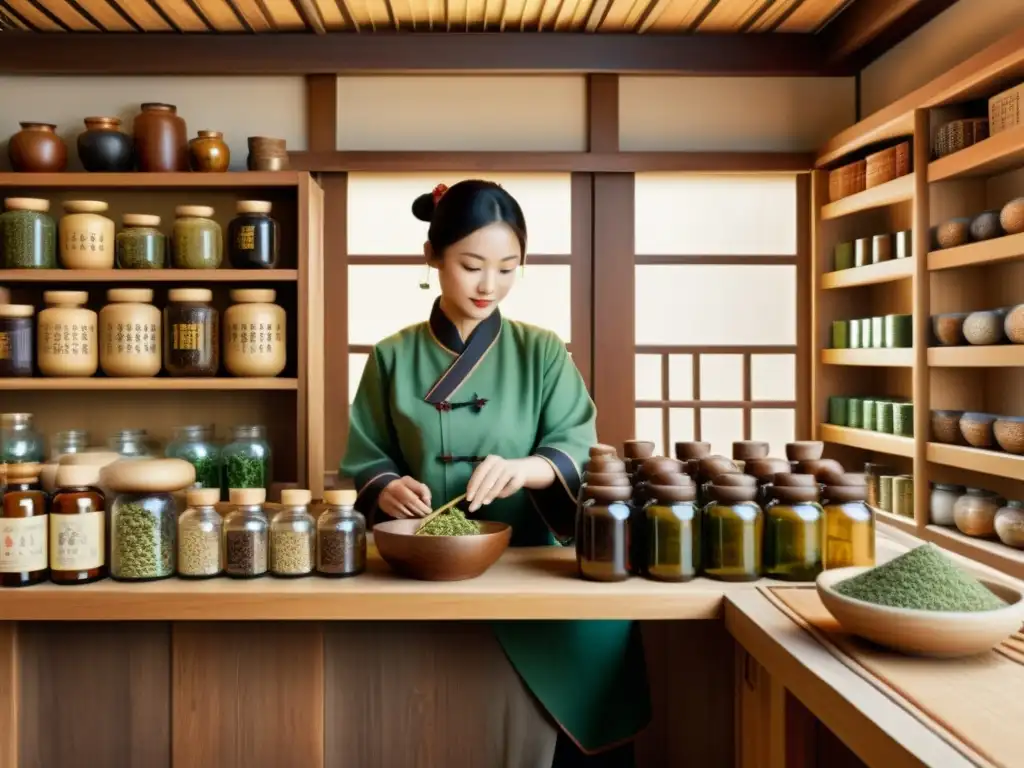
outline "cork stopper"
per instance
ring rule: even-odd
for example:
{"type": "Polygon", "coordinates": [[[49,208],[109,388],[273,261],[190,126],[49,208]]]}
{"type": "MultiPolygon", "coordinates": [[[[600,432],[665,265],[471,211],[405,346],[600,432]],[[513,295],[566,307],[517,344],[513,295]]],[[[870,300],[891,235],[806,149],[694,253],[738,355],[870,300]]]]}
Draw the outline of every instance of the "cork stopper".
{"type": "Polygon", "coordinates": [[[125,213],[122,218],[122,222],[125,227],[156,227],[160,225],[161,221],[161,217],[157,215],[147,214],[141,214],[125,213]]]}
{"type": "Polygon", "coordinates": [[[4,203],[6,210],[18,210],[39,212],[44,213],[49,211],[50,205],[50,200],[33,198],[5,198],[4,203]]]}
{"type": "Polygon", "coordinates": [[[230,489],[229,494],[230,504],[237,506],[246,506],[261,505],[265,503],[266,499],[266,490],[261,488],[253,488],[251,489],[230,489]]]}
{"type": "Polygon", "coordinates": [[[354,506],[358,495],[356,490],[344,489],[342,490],[329,490],[324,492],[324,500],[328,505],[337,506],[354,506]]]}
{"type": "Polygon", "coordinates": [[[284,506],[308,506],[312,500],[312,495],[309,490],[297,489],[286,489],[281,492],[281,504],[284,506]]]}
{"type": "Polygon", "coordinates": [[[177,288],[168,291],[168,300],[172,302],[197,302],[202,303],[207,302],[211,302],[213,298],[213,293],[211,289],[199,288],[177,288]]]}
{"type": "Polygon", "coordinates": [[[88,293],[84,291],[48,291],[44,292],[45,304],[59,306],[82,306],[86,304],[88,300],[88,293]]]}
{"type": "Polygon", "coordinates": [[[214,208],[209,206],[195,205],[183,205],[175,207],[175,216],[179,218],[211,218],[214,214],[214,208]]]}
{"type": "Polygon", "coordinates": [[[89,200],[69,200],[64,202],[63,206],[66,212],[71,213],[99,213],[106,212],[109,208],[109,204],[103,201],[89,200]]]}
{"type": "Polygon", "coordinates": [[[33,316],[35,311],[34,307],[31,305],[7,304],[0,304],[0,317],[7,318],[29,318],[33,316]]]}
{"type": "Polygon", "coordinates": [[[114,303],[152,303],[154,296],[154,290],[143,288],[117,288],[108,290],[107,295],[108,301],[114,303]]]}
{"type": "Polygon", "coordinates": [[[605,444],[597,444],[589,448],[589,456],[591,459],[601,457],[617,458],[617,451],[613,446],[605,444]]]}
{"type": "Polygon", "coordinates": [[[201,489],[193,489],[186,492],[186,502],[189,507],[208,507],[216,505],[220,501],[221,495],[220,489],[216,488],[203,488],[201,489]]]}
{"type": "Polygon", "coordinates": [[[229,294],[232,301],[238,303],[273,303],[276,298],[276,291],[272,289],[233,289],[229,294]]]}
{"type": "Polygon", "coordinates": [[[99,486],[101,466],[84,464],[74,465],[62,465],[57,468],[55,484],[58,488],[74,488],[94,486],[99,486]]]}
{"type": "Polygon", "coordinates": [[[255,214],[269,214],[272,209],[272,203],[268,201],[243,200],[236,203],[236,212],[242,214],[254,213],[255,214]]]}
{"type": "Polygon", "coordinates": [[[7,481],[12,484],[31,484],[38,481],[40,474],[41,466],[37,463],[11,463],[6,465],[6,473],[7,481]]]}

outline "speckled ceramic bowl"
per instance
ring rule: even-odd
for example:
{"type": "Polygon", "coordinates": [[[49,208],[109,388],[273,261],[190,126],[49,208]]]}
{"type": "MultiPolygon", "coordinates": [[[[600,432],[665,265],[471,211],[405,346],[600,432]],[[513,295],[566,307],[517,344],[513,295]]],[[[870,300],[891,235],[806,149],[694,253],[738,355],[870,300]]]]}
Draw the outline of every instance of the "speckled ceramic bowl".
{"type": "Polygon", "coordinates": [[[1001,344],[1005,339],[1004,330],[1005,312],[998,310],[971,312],[963,322],[963,335],[969,344],[983,346],[1001,344]]]}
{"type": "Polygon", "coordinates": [[[960,429],[960,420],[963,415],[963,411],[947,410],[932,410],[931,415],[931,432],[933,441],[946,444],[964,444],[964,439],[960,429]]]}
{"type": "Polygon", "coordinates": [[[969,412],[960,417],[960,430],[967,443],[975,448],[990,449],[995,447],[994,426],[997,416],[990,414],[969,412]]]}
{"type": "Polygon", "coordinates": [[[1018,455],[1024,454],[1024,417],[1017,416],[1013,417],[1001,416],[995,422],[993,426],[994,437],[998,445],[1006,452],[1018,455]]]}
{"type": "Polygon", "coordinates": [[[958,313],[946,313],[935,315],[931,318],[933,334],[936,343],[941,346],[958,346],[966,343],[963,333],[963,325],[969,313],[958,313]]]}

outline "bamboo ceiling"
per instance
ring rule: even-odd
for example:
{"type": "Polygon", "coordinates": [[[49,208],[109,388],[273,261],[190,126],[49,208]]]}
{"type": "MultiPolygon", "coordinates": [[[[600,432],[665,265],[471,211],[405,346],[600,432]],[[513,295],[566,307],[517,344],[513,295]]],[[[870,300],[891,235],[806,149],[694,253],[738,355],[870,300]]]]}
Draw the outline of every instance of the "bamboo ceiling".
{"type": "Polygon", "coordinates": [[[848,4],[850,0],[0,0],[0,25],[2,29],[45,32],[149,32],[220,33],[421,31],[552,31],[688,33],[731,33],[750,32],[817,33],[848,4]]]}

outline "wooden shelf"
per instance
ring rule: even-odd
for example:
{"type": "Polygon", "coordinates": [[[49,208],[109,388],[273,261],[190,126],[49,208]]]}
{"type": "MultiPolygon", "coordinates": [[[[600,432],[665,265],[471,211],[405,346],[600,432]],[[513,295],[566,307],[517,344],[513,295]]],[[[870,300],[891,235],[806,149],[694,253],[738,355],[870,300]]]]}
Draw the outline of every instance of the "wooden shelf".
{"type": "Polygon", "coordinates": [[[961,267],[970,267],[1016,260],[1024,258],[1024,233],[1000,237],[985,241],[952,248],[932,251],[928,255],[927,269],[933,271],[961,267]]]}
{"type": "Polygon", "coordinates": [[[0,188],[74,188],[78,189],[187,188],[214,188],[227,189],[243,187],[297,187],[303,174],[298,171],[265,172],[261,171],[219,173],[141,173],[94,173],[80,172],[58,173],[0,173],[0,188]]]}
{"type": "Polygon", "coordinates": [[[1014,578],[1024,579],[1024,552],[1007,546],[998,541],[970,537],[962,533],[958,529],[935,525],[927,525],[923,537],[939,546],[994,568],[1014,578]]]}
{"type": "Polygon", "coordinates": [[[1024,367],[1024,345],[1008,345],[940,347],[930,348],[927,354],[928,365],[934,367],[1024,367]]]}
{"type": "Polygon", "coordinates": [[[1016,480],[1024,480],[1024,456],[1019,456],[999,451],[993,451],[939,443],[929,442],[927,446],[927,460],[934,463],[980,473],[1016,480]]]}
{"type": "Polygon", "coordinates": [[[875,514],[877,522],[884,523],[905,532],[914,535],[918,533],[916,522],[912,519],[894,514],[875,507],[869,507],[875,514]]]}
{"type": "Polygon", "coordinates": [[[1002,132],[971,146],[930,163],[928,167],[928,182],[936,182],[953,179],[993,175],[1024,166],[1024,124],[1002,132]]]}
{"type": "Polygon", "coordinates": [[[87,378],[58,378],[33,377],[29,378],[0,378],[0,390],[13,391],[123,391],[140,390],[183,391],[290,391],[298,390],[298,380],[294,378],[241,378],[229,377],[189,378],[107,378],[103,377],[87,378]]]}
{"type": "Polygon", "coordinates": [[[912,277],[916,268],[913,258],[891,260],[874,264],[826,273],[821,276],[821,288],[825,290],[863,286],[885,283],[912,277]]]}
{"type": "Polygon", "coordinates": [[[821,206],[820,217],[823,221],[839,218],[863,211],[890,205],[911,200],[914,194],[914,174],[911,173],[878,186],[821,206]]]}
{"type": "Polygon", "coordinates": [[[869,348],[867,349],[824,349],[821,356],[822,362],[828,365],[866,366],[885,367],[913,367],[914,350],[910,348],[891,349],[881,348],[869,348]]]}
{"type": "Polygon", "coordinates": [[[97,282],[112,283],[133,282],[137,283],[160,282],[202,283],[213,282],[294,282],[298,280],[298,269],[250,270],[223,269],[209,270],[161,269],[135,270],[131,269],[87,270],[56,269],[50,270],[16,269],[12,270],[0,270],[0,283],[56,282],[60,283],[97,282]]]}
{"type": "Polygon", "coordinates": [[[914,439],[866,430],[839,426],[822,423],[820,427],[820,439],[825,442],[886,454],[912,458],[914,454],[914,439]]]}

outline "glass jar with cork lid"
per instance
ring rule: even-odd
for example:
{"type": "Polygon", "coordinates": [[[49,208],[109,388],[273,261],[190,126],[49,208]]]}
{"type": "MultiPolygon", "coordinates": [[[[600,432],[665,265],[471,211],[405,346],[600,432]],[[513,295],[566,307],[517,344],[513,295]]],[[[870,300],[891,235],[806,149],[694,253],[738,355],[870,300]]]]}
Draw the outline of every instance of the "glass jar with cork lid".
{"type": "Polygon", "coordinates": [[[42,582],[46,578],[49,564],[48,551],[48,496],[38,487],[40,464],[32,462],[6,464],[6,487],[3,492],[2,507],[0,511],[0,587],[15,587],[28,586],[42,582]]]}
{"type": "Polygon", "coordinates": [[[224,346],[224,366],[230,374],[239,377],[275,377],[284,370],[286,363],[286,318],[284,309],[275,304],[276,292],[272,289],[236,289],[229,293],[234,304],[225,311],[224,320],[225,337],[224,346]]]}
{"type": "Polygon", "coordinates": [[[238,425],[233,428],[231,441],[224,449],[222,453],[227,489],[260,488],[266,490],[270,488],[271,482],[272,454],[270,443],[267,439],[265,428],[261,425],[238,425]]]}
{"type": "Polygon", "coordinates": [[[48,200],[33,198],[7,198],[4,202],[5,211],[0,216],[0,254],[3,258],[3,269],[53,269],[57,267],[56,248],[56,224],[49,214],[50,204],[48,200]]]}
{"type": "Polygon", "coordinates": [[[647,493],[649,501],[644,509],[646,540],[645,575],[652,580],[683,582],[694,578],[700,573],[702,544],[701,529],[701,512],[696,503],[696,486],[692,482],[673,486],[649,485],[647,493]]]}
{"type": "Polygon", "coordinates": [[[97,465],[59,465],[56,476],[57,489],[52,501],[49,525],[50,578],[54,583],[67,585],[84,584],[100,580],[106,576],[106,500],[99,487],[101,468],[97,465]]]}
{"type": "Polygon", "coordinates": [[[785,485],[780,482],[787,475],[778,475],[772,489],[773,499],[765,509],[764,538],[764,574],[771,578],[788,581],[813,581],[822,570],[824,531],[824,514],[819,502],[819,487],[813,475],[789,475],[790,478],[806,478],[807,482],[799,485],[785,485]]]}
{"type": "Polygon", "coordinates": [[[207,377],[216,375],[220,365],[220,339],[219,312],[212,306],[213,295],[211,289],[181,288],[168,291],[168,304],[164,310],[163,324],[164,340],[164,367],[171,376],[188,377],[207,377]]]}
{"type": "Polygon", "coordinates": [[[364,516],[354,508],[357,497],[355,489],[324,491],[324,501],[327,506],[317,521],[317,572],[323,576],[338,577],[357,575],[365,570],[366,558],[366,522],[364,516]]]}
{"type": "Polygon", "coordinates": [[[272,575],[280,577],[294,577],[308,575],[313,571],[316,547],[316,523],[308,508],[312,498],[310,490],[288,489],[281,492],[281,509],[274,515],[270,525],[269,543],[270,549],[270,563],[269,568],[272,575]]]}
{"type": "Polygon", "coordinates": [[[161,217],[156,215],[142,214],[125,214],[122,218],[122,230],[116,236],[116,257],[118,269],[165,269],[167,244],[165,235],[158,229],[161,223],[161,217]]]}
{"type": "Polygon", "coordinates": [[[277,266],[280,240],[280,234],[277,221],[270,216],[272,205],[269,201],[237,201],[236,206],[237,215],[230,223],[228,229],[228,240],[229,256],[232,266],[237,269],[272,269],[277,266]]]}
{"type": "Polygon", "coordinates": [[[842,485],[830,485],[825,488],[823,497],[824,501],[825,535],[823,557],[823,566],[825,570],[847,567],[873,567],[875,563],[875,515],[866,502],[868,491],[864,475],[844,475],[842,485]]]}
{"type": "Polygon", "coordinates": [[[115,261],[115,241],[114,222],[103,214],[110,208],[106,202],[86,200],[69,200],[64,203],[65,214],[59,221],[60,260],[63,268],[76,270],[89,269],[113,269],[115,261]]]}
{"type": "Polygon", "coordinates": [[[215,488],[190,489],[186,495],[187,508],[178,519],[178,575],[183,578],[195,579],[210,578],[218,575],[223,571],[222,534],[222,519],[216,508],[216,504],[220,501],[220,488],[215,488]]]}
{"type": "Polygon", "coordinates": [[[173,266],[178,269],[217,269],[221,266],[223,254],[223,237],[220,225],[213,219],[214,209],[208,206],[194,205],[182,205],[175,209],[175,220],[172,233],[173,266]]]}
{"type": "Polygon", "coordinates": [[[230,502],[235,508],[224,518],[222,536],[224,572],[232,578],[254,578],[263,576],[268,572],[269,524],[263,508],[267,493],[261,488],[230,489],[230,502]]]}
{"type": "Polygon", "coordinates": [[[32,376],[35,353],[34,334],[34,318],[35,310],[32,305],[0,304],[0,378],[19,378],[32,376]]]}
{"type": "Polygon", "coordinates": [[[631,518],[635,517],[632,501],[633,491],[631,487],[613,486],[604,487],[588,485],[582,487],[576,522],[576,545],[578,572],[582,578],[595,581],[613,582],[628,579],[632,573],[630,527],[631,518]]]}
{"type": "Polygon", "coordinates": [[[741,476],[725,474],[718,477],[706,488],[710,500],[703,512],[702,522],[704,541],[703,555],[705,575],[716,580],[739,582],[757,580],[761,575],[763,566],[762,549],[764,518],[762,510],[754,501],[758,492],[755,479],[749,476],[755,483],[748,485],[727,485],[729,478],[741,476]]]}
{"type": "Polygon", "coordinates": [[[97,328],[97,313],[87,308],[88,293],[84,291],[46,291],[43,298],[48,307],[39,313],[37,337],[37,363],[40,371],[45,377],[91,377],[97,372],[99,362],[97,328]]]}
{"type": "Polygon", "coordinates": [[[162,364],[161,343],[161,311],[152,305],[154,290],[145,288],[120,288],[107,291],[108,304],[99,312],[100,367],[106,375],[112,377],[152,377],[159,373],[162,364]]]}

